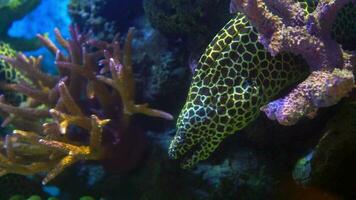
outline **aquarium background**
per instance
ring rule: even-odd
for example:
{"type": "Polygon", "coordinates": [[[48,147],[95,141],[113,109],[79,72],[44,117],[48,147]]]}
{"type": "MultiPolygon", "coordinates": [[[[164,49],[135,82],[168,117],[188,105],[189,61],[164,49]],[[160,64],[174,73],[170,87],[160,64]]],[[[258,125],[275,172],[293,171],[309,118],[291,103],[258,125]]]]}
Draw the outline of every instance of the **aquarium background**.
{"type": "MultiPolygon", "coordinates": [[[[40,1],[42,2],[33,10],[27,14],[21,19],[13,22],[9,30],[8,29],[8,34],[13,37],[20,37],[28,39],[34,38],[38,33],[45,34],[54,41],[56,39],[53,32],[54,28],[59,28],[62,32],[64,37],[69,37],[69,33],[68,28],[71,23],[71,20],[67,8],[70,1],[66,0],[60,2],[51,0],[40,1]]],[[[40,48],[32,51],[26,51],[26,55],[32,55],[34,56],[43,55],[45,59],[44,64],[46,72],[47,71],[50,73],[55,73],[54,69],[50,67],[53,63],[53,56],[44,48],[40,48]]]]}
{"type": "MultiPolygon", "coordinates": [[[[318,114],[311,119],[303,118],[294,126],[283,126],[271,120],[263,113],[254,121],[236,134],[229,135],[211,155],[207,160],[200,162],[191,169],[181,169],[180,161],[170,159],[168,153],[169,145],[176,132],[176,121],[185,103],[197,64],[200,57],[219,30],[237,14],[230,13],[230,0],[0,0],[0,44],[6,43],[11,46],[0,45],[0,55],[10,56],[7,52],[23,52],[27,57],[43,55],[41,70],[54,77],[62,74],[56,64],[60,59],[39,42],[36,35],[40,34],[54,43],[64,55],[73,59],[76,51],[70,52],[57,40],[54,29],[58,27],[64,39],[73,39],[73,35],[85,38],[87,32],[89,38],[80,44],[89,52],[95,52],[103,44],[97,41],[106,41],[109,53],[101,56],[95,66],[99,69],[105,68],[105,58],[116,58],[113,45],[116,40],[121,46],[120,56],[132,58],[132,76],[127,75],[123,82],[130,90],[132,81],[135,89],[133,97],[134,103],[141,104],[148,103],[149,107],[157,110],[159,114],[153,114],[152,110],[145,112],[140,111],[132,115],[124,112],[121,105],[126,105],[113,94],[115,101],[108,108],[130,118],[128,127],[124,126],[121,118],[103,132],[118,132],[119,136],[103,136],[104,143],[113,148],[106,158],[81,160],[67,167],[52,180],[43,186],[42,181],[47,173],[37,173],[25,176],[11,173],[0,177],[0,200],[43,199],[69,200],[74,199],[89,200],[93,199],[112,200],[129,199],[136,200],[254,200],[345,199],[356,199],[356,158],[356,108],[354,92],[335,105],[319,109],[318,114]],[[133,53],[128,55],[124,48],[131,32],[132,36],[131,48],[133,53]],[[124,131],[128,136],[120,138],[124,131]],[[132,33],[130,27],[136,28],[132,33]]],[[[336,22],[350,28],[339,41],[347,51],[355,51],[356,21],[356,7],[350,2],[343,17],[338,17],[336,22]]],[[[85,115],[93,114],[105,116],[103,107],[96,101],[79,94],[77,103],[85,115]]],[[[88,145],[90,138],[87,133],[83,133],[83,128],[67,126],[75,145],[81,142],[88,145]]],[[[1,153],[6,155],[6,139],[17,126],[10,125],[1,129],[1,153]]],[[[11,104],[21,107],[18,95],[0,88],[0,92],[6,96],[17,96],[11,104]]],[[[15,83],[16,73],[10,70],[10,75],[1,76],[3,82],[15,83]]],[[[2,106],[5,102],[1,98],[0,103],[2,122],[8,117],[2,106]]],[[[7,163],[0,155],[0,176],[7,163]]],[[[0,69],[8,69],[10,65],[3,61],[0,65],[0,69]]],[[[101,75],[108,75],[110,69],[106,68],[107,72],[103,74],[94,73],[94,77],[101,75]]],[[[279,95],[284,95],[295,86],[291,86],[279,95]]],[[[91,81],[85,81],[86,86],[91,81]]],[[[304,1],[309,3],[318,1],[304,1]]],[[[81,92],[88,88],[83,87],[81,92]]]]}

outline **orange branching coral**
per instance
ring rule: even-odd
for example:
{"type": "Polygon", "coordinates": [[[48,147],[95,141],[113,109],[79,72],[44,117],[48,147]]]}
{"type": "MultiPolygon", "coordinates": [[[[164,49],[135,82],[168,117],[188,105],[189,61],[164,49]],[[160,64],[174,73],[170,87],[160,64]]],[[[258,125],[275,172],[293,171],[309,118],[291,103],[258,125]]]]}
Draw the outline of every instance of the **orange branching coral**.
{"type": "MultiPolygon", "coordinates": [[[[97,79],[107,84],[116,89],[119,94],[123,94],[121,96],[123,102],[124,110],[125,115],[131,115],[135,113],[141,113],[147,115],[157,117],[161,117],[170,120],[173,118],[170,114],[163,112],[159,110],[149,108],[147,104],[135,104],[134,101],[135,87],[133,78],[131,55],[131,45],[133,28],[131,28],[126,39],[124,48],[124,52],[125,52],[123,61],[124,63],[120,63],[120,59],[116,56],[112,57],[109,52],[105,51],[105,62],[111,73],[112,78],[104,77],[106,76],[100,75],[96,76],[97,79]]],[[[118,42],[114,42],[113,47],[114,50],[113,55],[120,55],[120,48],[118,42]]]]}
{"type": "Polygon", "coordinates": [[[115,135],[107,138],[119,137],[115,128],[120,128],[119,132],[124,133],[130,123],[130,116],[136,113],[172,120],[171,115],[163,111],[149,108],[147,104],[135,104],[135,84],[133,78],[131,55],[131,45],[133,29],[129,30],[125,43],[123,52],[121,52],[117,36],[111,43],[89,40],[87,35],[79,34],[77,28],[71,28],[72,40],[65,40],[58,29],[54,29],[58,41],[68,53],[63,53],[53,42],[41,35],[37,36],[42,42],[56,57],[55,63],[59,72],[59,76],[52,76],[44,73],[40,70],[42,57],[28,57],[20,52],[14,59],[2,56],[0,58],[11,64],[25,75],[28,80],[13,84],[1,84],[0,88],[24,94],[28,99],[19,106],[15,106],[5,102],[5,96],[0,96],[0,107],[1,113],[5,119],[2,126],[12,124],[16,129],[1,141],[0,164],[0,175],[11,173],[26,175],[43,172],[48,173],[43,180],[43,185],[53,179],[67,167],[79,161],[88,160],[100,160],[106,158],[106,152],[110,145],[106,146],[102,138],[106,135],[115,135]],[[72,138],[79,132],[87,137],[80,140],[72,138]],[[89,47],[96,50],[88,52],[89,47]]]}

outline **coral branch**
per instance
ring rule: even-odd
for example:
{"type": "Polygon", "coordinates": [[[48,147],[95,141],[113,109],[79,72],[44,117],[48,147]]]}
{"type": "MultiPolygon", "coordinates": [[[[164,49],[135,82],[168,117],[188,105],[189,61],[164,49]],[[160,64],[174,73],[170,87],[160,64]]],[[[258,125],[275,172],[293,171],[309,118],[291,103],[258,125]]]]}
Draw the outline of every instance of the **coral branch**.
{"type": "Polygon", "coordinates": [[[152,109],[148,107],[148,104],[137,104],[132,107],[132,112],[135,113],[141,113],[150,116],[163,118],[169,120],[173,120],[173,116],[170,114],[166,112],[160,110],[152,109]]]}
{"type": "Polygon", "coordinates": [[[68,112],[74,115],[80,116],[84,116],[84,115],[81,110],[76,104],[74,100],[68,90],[64,82],[61,82],[58,84],[60,96],[68,112]]]}
{"type": "Polygon", "coordinates": [[[113,42],[112,46],[113,50],[113,53],[106,51],[104,53],[106,59],[100,63],[105,64],[110,70],[111,78],[101,75],[97,75],[96,78],[101,81],[117,90],[120,95],[123,104],[124,114],[129,116],[136,113],[141,113],[150,116],[159,117],[170,120],[174,119],[170,114],[165,112],[149,108],[147,104],[134,104],[135,100],[135,87],[133,75],[132,68],[131,48],[132,36],[134,30],[132,27],[129,31],[125,41],[123,56],[123,65],[120,61],[120,47],[118,42],[113,42]]]}
{"type": "Polygon", "coordinates": [[[42,55],[37,58],[32,57],[28,57],[22,53],[18,53],[16,57],[17,58],[11,58],[0,55],[0,59],[3,59],[21,72],[24,73],[29,80],[38,86],[42,86],[53,87],[56,83],[58,80],[56,77],[50,76],[40,71],[41,67],[40,66],[42,59],[42,55]]]}
{"type": "Polygon", "coordinates": [[[50,102],[48,98],[49,93],[50,92],[46,90],[48,89],[44,89],[44,91],[39,91],[41,90],[36,89],[29,85],[25,83],[11,84],[1,84],[0,82],[0,88],[6,90],[12,90],[10,91],[21,93],[38,101],[48,105],[50,104],[50,102]]]}
{"type": "Polygon", "coordinates": [[[4,101],[4,97],[2,96],[0,96],[0,109],[10,114],[12,114],[18,117],[30,119],[37,118],[35,117],[42,118],[48,117],[50,116],[48,110],[46,110],[38,109],[34,108],[18,107],[7,104],[4,101]]]}
{"type": "Polygon", "coordinates": [[[315,71],[302,83],[297,86],[289,95],[281,99],[276,100],[261,108],[261,110],[265,112],[268,117],[273,120],[277,120],[281,125],[294,125],[301,117],[305,116],[314,117],[318,108],[331,106],[337,103],[342,98],[348,95],[354,87],[355,82],[354,77],[352,72],[347,70],[334,69],[332,72],[326,71],[315,71]]]}
{"type": "Polygon", "coordinates": [[[46,48],[54,55],[56,55],[56,54],[59,50],[59,48],[48,38],[47,37],[40,34],[37,34],[37,37],[46,48]]]}
{"type": "Polygon", "coordinates": [[[96,115],[92,115],[91,118],[91,125],[90,140],[90,147],[92,152],[99,153],[100,151],[100,147],[101,147],[103,127],[110,122],[110,119],[103,120],[99,120],[96,115]]]}
{"type": "Polygon", "coordinates": [[[67,154],[57,165],[57,166],[50,171],[44,179],[42,183],[45,184],[51,180],[60,173],[67,167],[71,165],[80,160],[97,160],[101,158],[103,152],[101,147],[102,129],[110,120],[99,120],[95,115],[91,115],[91,126],[92,126],[91,130],[90,145],[88,146],[78,146],[56,141],[50,140],[52,141],[41,139],[39,140],[39,144],[40,143],[49,147],[49,148],[53,148],[66,154],[67,154]]]}
{"type": "Polygon", "coordinates": [[[64,39],[59,29],[57,28],[54,29],[54,30],[56,37],[57,40],[61,45],[63,47],[68,51],[69,47],[69,45],[68,41],[64,39]]]}

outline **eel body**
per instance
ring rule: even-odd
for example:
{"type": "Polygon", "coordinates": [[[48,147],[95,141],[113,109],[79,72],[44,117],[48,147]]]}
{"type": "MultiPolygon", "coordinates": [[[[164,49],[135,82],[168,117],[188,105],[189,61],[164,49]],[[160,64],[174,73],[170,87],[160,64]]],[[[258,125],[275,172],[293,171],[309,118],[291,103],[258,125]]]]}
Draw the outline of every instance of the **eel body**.
{"type": "Polygon", "coordinates": [[[246,17],[243,14],[239,13],[225,25],[215,37],[209,45],[200,59],[198,65],[195,70],[192,82],[186,102],[177,120],[177,132],[171,143],[169,150],[169,157],[176,159],[187,155],[182,164],[182,168],[188,168],[194,165],[199,161],[208,158],[211,153],[215,150],[224,138],[242,129],[256,118],[260,112],[260,107],[267,103],[284,89],[289,86],[306,77],[308,70],[307,65],[301,57],[286,53],[272,57],[258,41],[258,35],[256,31],[249,23],[246,17]]]}

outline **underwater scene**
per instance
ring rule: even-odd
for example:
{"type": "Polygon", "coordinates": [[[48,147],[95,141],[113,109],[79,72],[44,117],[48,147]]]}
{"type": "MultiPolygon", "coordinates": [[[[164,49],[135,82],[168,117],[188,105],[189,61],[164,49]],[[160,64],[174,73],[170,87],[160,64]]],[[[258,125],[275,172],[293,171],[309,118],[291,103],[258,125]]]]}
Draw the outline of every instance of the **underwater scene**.
{"type": "Polygon", "coordinates": [[[0,0],[0,200],[356,200],[356,0],[0,0]]]}

